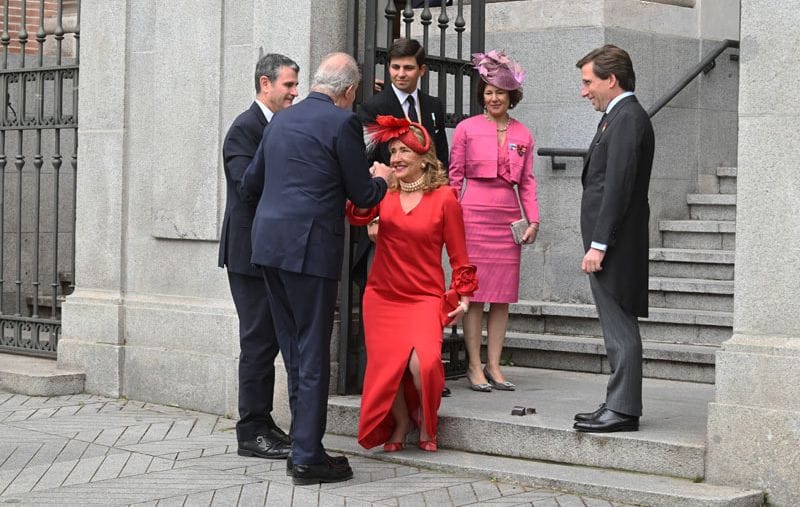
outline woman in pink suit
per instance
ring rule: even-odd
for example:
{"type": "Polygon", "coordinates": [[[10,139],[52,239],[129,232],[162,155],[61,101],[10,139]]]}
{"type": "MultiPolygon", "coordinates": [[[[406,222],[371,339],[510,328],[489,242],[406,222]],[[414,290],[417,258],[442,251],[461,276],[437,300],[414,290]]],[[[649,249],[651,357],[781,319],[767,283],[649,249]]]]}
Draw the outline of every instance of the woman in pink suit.
{"type": "Polygon", "coordinates": [[[523,245],[535,242],[539,225],[539,212],[533,170],[534,140],[528,129],[521,123],[510,117],[508,113],[522,98],[521,86],[526,73],[502,52],[492,51],[486,54],[473,55],[473,64],[480,76],[477,98],[485,113],[462,120],[454,131],[449,172],[450,184],[459,190],[465,225],[469,260],[476,265],[481,278],[481,285],[472,298],[463,322],[469,365],[467,376],[473,390],[487,393],[493,389],[511,391],[516,387],[505,378],[500,369],[500,359],[507,326],[509,304],[518,300],[521,245],[516,243],[510,225],[521,218],[521,209],[529,223],[520,236],[523,245]],[[490,303],[487,326],[487,360],[485,368],[481,368],[480,348],[483,309],[484,303],[490,303]]]}

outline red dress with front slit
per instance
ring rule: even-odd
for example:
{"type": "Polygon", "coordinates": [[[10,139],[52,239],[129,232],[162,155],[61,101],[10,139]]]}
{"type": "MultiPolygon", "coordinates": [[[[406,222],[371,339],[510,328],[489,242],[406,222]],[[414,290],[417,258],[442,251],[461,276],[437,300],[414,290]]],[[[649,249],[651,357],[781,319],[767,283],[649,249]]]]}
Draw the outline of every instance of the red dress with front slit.
{"type": "Polygon", "coordinates": [[[411,420],[418,426],[423,419],[426,431],[433,440],[437,432],[438,410],[444,385],[444,373],[441,361],[441,351],[444,325],[441,318],[445,280],[442,264],[442,249],[446,246],[453,273],[451,287],[457,294],[470,296],[478,286],[474,267],[468,264],[462,212],[454,188],[444,186],[425,193],[416,207],[407,212],[401,208],[399,191],[390,191],[379,205],[363,216],[356,215],[352,205],[348,204],[348,217],[353,225],[364,225],[379,214],[380,220],[375,256],[363,298],[363,313],[367,360],[361,404],[358,438],[360,445],[369,448],[386,443],[396,426],[390,409],[398,389],[403,388],[411,420]],[[410,355],[415,349],[420,363],[422,400],[418,395],[407,368],[410,355]]]}

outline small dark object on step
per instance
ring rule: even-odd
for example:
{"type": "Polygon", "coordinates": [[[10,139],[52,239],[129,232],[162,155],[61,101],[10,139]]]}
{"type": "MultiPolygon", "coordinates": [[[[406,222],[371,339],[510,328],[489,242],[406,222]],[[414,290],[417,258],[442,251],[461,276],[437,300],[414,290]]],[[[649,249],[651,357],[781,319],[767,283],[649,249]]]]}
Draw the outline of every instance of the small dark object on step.
{"type": "Polygon", "coordinates": [[[536,409],[532,407],[514,406],[511,411],[511,415],[523,416],[529,414],[537,414],[536,409]]]}

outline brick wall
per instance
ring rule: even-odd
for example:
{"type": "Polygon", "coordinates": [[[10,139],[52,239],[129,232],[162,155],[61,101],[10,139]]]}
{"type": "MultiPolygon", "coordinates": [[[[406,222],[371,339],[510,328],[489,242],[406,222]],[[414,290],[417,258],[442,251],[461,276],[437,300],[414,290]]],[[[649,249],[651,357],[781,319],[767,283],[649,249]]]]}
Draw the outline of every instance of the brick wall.
{"type": "MultiPolygon", "coordinates": [[[[62,3],[62,25],[65,33],[69,33],[74,29],[79,0],[27,0],[26,5],[25,27],[27,32],[27,42],[24,47],[27,55],[36,55],[39,50],[39,43],[36,37],[41,25],[44,29],[47,39],[52,39],[52,34],[56,25],[59,3],[62,3]],[[40,20],[40,9],[44,5],[44,20],[40,20]]],[[[11,38],[8,47],[10,54],[19,54],[21,46],[19,40],[22,22],[22,0],[5,0],[0,3],[0,30],[11,38]],[[5,19],[5,6],[7,2],[8,19],[5,19]]],[[[64,40],[72,37],[67,35],[64,40]]]]}

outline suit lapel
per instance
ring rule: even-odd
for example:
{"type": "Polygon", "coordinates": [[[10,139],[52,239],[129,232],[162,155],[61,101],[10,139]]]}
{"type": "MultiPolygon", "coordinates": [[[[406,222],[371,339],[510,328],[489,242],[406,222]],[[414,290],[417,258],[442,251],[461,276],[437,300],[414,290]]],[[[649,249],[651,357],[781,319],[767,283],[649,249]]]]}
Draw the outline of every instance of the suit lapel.
{"type": "Polygon", "coordinates": [[[584,163],[584,170],[583,168],[584,175],[595,147],[598,143],[601,136],[606,129],[610,127],[613,120],[624,107],[629,103],[637,101],[635,96],[630,96],[623,99],[615,105],[610,113],[608,113],[603,123],[599,125],[596,134],[592,140],[586,157],[584,163]]]}
{"type": "Polygon", "coordinates": [[[384,96],[383,101],[391,110],[391,115],[400,118],[405,118],[405,113],[403,107],[393,89],[391,86],[389,86],[381,92],[384,96]]]}
{"type": "Polygon", "coordinates": [[[429,97],[422,92],[420,90],[418,94],[420,105],[421,122],[431,136],[435,130],[435,124],[430,108],[430,102],[429,97]]]}

